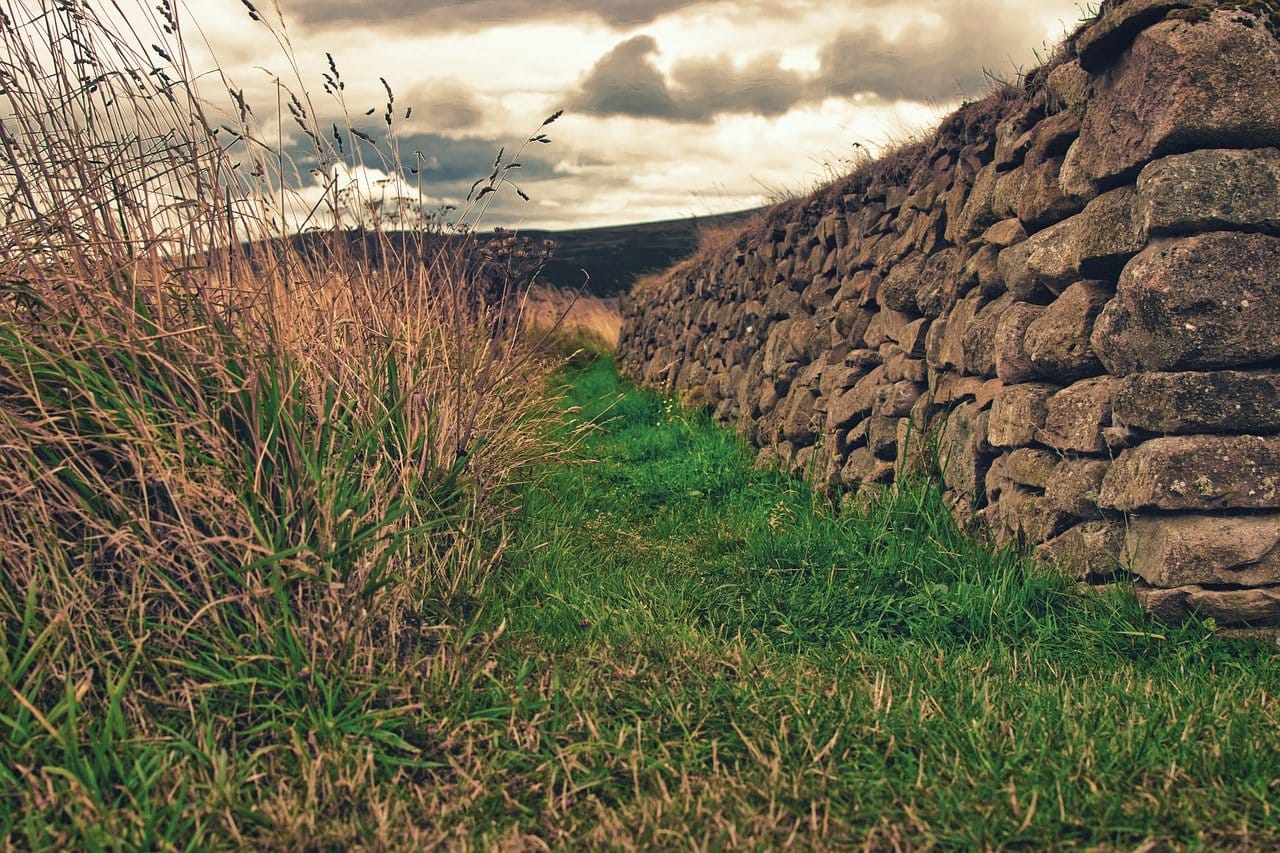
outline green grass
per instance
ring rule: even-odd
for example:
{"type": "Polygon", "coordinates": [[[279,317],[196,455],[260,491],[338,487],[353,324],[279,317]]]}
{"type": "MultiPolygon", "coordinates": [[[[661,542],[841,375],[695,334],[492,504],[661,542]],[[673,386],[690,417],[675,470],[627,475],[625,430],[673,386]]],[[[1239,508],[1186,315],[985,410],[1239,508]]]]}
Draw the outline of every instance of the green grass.
{"type": "Polygon", "coordinates": [[[1217,639],[1205,623],[1173,627],[1152,622],[1121,592],[1086,592],[1010,550],[994,554],[955,528],[935,489],[911,485],[871,503],[864,513],[839,514],[806,487],[782,475],[751,469],[751,454],[729,433],[650,394],[619,386],[610,361],[600,361],[571,375],[565,390],[577,411],[566,424],[596,423],[578,448],[592,463],[557,469],[529,493],[505,562],[491,590],[485,620],[505,620],[484,691],[458,700],[455,712],[473,720],[457,747],[466,755],[477,798],[465,811],[464,830],[480,843],[537,836],[552,844],[757,846],[857,844],[955,847],[1137,845],[1149,840],[1186,845],[1273,845],[1279,842],[1280,755],[1277,657],[1274,645],[1217,639]]]}

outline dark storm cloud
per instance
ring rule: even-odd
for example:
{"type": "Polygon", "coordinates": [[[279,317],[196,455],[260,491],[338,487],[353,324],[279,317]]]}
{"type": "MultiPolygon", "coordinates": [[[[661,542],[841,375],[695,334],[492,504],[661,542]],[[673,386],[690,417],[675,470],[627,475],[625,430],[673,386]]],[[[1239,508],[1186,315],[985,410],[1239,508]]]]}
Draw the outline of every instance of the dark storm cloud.
{"type": "MultiPolygon", "coordinates": [[[[513,155],[522,140],[503,140],[475,137],[453,138],[434,133],[411,134],[399,140],[402,161],[408,168],[421,161],[425,181],[451,187],[468,186],[477,179],[487,177],[500,150],[505,149],[506,155],[513,155]]],[[[519,158],[522,167],[509,173],[516,182],[546,178],[555,175],[554,162],[541,156],[537,147],[527,149],[519,158]]],[[[437,188],[431,188],[433,194],[441,194],[437,188]]]]}
{"type": "Polygon", "coordinates": [[[669,12],[706,3],[712,0],[383,0],[374,4],[363,0],[306,0],[298,5],[297,13],[303,25],[358,24],[403,27],[411,25],[420,31],[485,28],[496,25],[525,23],[543,19],[564,19],[578,17],[593,17],[618,28],[648,23],[669,12]]]}
{"type": "Polygon", "coordinates": [[[727,56],[682,61],[666,76],[653,61],[661,46],[650,36],[638,36],[620,43],[589,71],[570,100],[571,108],[602,116],[621,115],[700,123],[725,113],[777,116],[800,104],[864,93],[892,101],[930,102],[983,94],[987,69],[1008,78],[1041,42],[1040,22],[1010,8],[1006,0],[926,0],[910,5],[892,0],[871,0],[871,5],[887,10],[902,8],[933,14],[890,37],[874,26],[844,30],[819,51],[820,69],[810,76],[780,67],[778,56],[761,56],[740,65],[727,56]]]}
{"type": "MultiPolygon", "coordinates": [[[[455,138],[436,133],[405,134],[398,139],[398,154],[409,182],[416,183],[418,177],[410,170],[419,169],[424,193],[437,197],[465,195],[472,182],[489,175],[500,150],[505,150],[504,163],[509,161],[523,140],[474,137],[455,138]]],[[[390,172],[392,157],[386,140],[379,138],[376,129],[370,127],[365,130],[377,141],[374,145],[342,132],[344,152],[340,159],[349,166],[357,163],[390,172]],[[359,145],[358,158],[351,149],[352,141],[359,145]]],[[[543,156],[539,146],[527,148],[519,157],[520,167],[507,173],[514,182],[535,181],[557,176],[555,162],[543,156]]],[[[298,139],[286,146],[286,152],[301,174],[319,167],[313,146],[304,139],[298,139]]]]}
{"type": "Polygon", "coordinates": [[[801,74],[780,68],[778,55],[759,57],[739,69],[727,55],[714,60],[696,60],[680,63],[673,69],[672,78],[678,92],[683,114],[698,121],[725,112],[756,114],[766,116],[781,115],[805,98],[807,83],[801,74]]]}
{"type": "Polygon", "coordinates": [[[1037,22],[1028,19],[1025,12],[1009,9],[1003,0],[935,0],[915,8],[933,11],[940,16],[940,24],[926,28],[910,27],[891,40],[876,29],[846,30],[820,51],[821,70],[817,81],[826,92],[836,95],[869,93],[893,100],[941,100],[982,93],[985,68],[1008,77],[1033,48],[1039,47],[1042,35],[1037,22]]]}
{"type": "Polygon", "coordinates": [[[621,43],[599,61],[583,81],[579,95],[570,103],[572,109],[599,115],[625,115],[638,117],[679,118],[680,111],[673,98],[664,75],[651,60],[658,50],[656,40],[649,36],[638,36],[621,43]]]}
{"type": "Polygon", "coordinates": [[[669,81],[652,60],[660,48],[651,36],[637,36],[618,45],[593,67],[570,102],[571,109],[593,114],[659,118],[677,121],[702,122],[722,113],[751,113],[768,116],[782,114],[803,99],[807,84],[801,75],[779,68],[777,56],[760,57],[740,68],[728,57],[684,61],[676,66],[669,81]]]}

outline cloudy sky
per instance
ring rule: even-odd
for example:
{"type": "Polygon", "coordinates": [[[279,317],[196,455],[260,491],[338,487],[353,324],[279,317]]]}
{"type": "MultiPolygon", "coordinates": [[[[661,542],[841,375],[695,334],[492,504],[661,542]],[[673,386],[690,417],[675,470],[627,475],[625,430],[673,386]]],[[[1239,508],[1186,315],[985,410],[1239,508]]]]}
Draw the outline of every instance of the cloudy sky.
{"type": "MultiPolygon", "coordinates": [[[[581,227],[694,216],[748,208],[828,179],[858,153],[921,132],[964,99],[983,96],[988,71],[1009,79],[1030,66],[1084,14],[1077,0],[428,0],[278,0],[301,77],[323,122],[340,119],[344,109],[323,90],[329,52],[341,75],[346,114],[371,135],[384,128],[384,76],[393,89],[401,155],[410,166],[421,162],[422,193],[433,203],[455,202],[490,169],[499,147],[518,148],[554,110],[565,115],[546,131],[552,143],[529,145],[514,172],[530,201],[505,191],[494,198],[485,223],[490,226],[581,227]]],[[[275,108],[274,74],[297,86],[268,23],[277,17],[270,0],[251,0],[265,21],[253,21],[242,0],[187,0],[185,6],[209,45],[195,50],[196,64],[216,62],[254,102],[275,108]]],[[[284,129],[306,170],[305,142],[288,123],[284,129]]]]}

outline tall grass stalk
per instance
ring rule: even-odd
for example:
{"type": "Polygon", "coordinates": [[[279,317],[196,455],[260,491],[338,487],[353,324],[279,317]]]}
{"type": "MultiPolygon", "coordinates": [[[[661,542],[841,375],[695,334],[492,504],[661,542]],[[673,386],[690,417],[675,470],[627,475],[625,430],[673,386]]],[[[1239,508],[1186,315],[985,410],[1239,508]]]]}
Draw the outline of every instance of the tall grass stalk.
{"type": "MultiPolygon", "coordinates": [[[[0,195],[0,760],[0,846],[135,847],[391,838],[406,795],[443,773],[418,715],[428,675],[464,682],[456,649],[474,641],[465,618],[499,552],[508,485],[542,454],[543,370],[478,281],[464,243],[442,243],[423,231],[395,237],[419,264],[374,263],[367,247],[392,245],[382,231],[349,239],[337,201],[324,252],[303,252],[284,237],[300,200],[290,195],[280,132],[263,133],[242,93],[226,80],[229,107],[220,111],[200,88],[184,40],[198,26],[169,1],[105,6],[68,0],[4,0],[0,5],[0,195]]],[[[297,127],[335,182],[340,151],[324,142],[310,97],[281,90],[297,127]]],[[[254,25],[277,28],[280,18],[243,3],[254,25]]]]}

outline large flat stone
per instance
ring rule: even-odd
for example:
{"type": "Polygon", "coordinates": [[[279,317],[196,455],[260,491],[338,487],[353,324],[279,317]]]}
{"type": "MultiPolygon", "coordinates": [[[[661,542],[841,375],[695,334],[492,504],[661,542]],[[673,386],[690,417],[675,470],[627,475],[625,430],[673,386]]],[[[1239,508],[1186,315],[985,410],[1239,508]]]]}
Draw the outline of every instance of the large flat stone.
{"type": "Polygon", "coordinates": [[[1087,71],[1094,72],[1102,70],[1119,58],[1142,30],[1162,21],[1170,11],[1195,6],[1195,0],[1130,0],[1124,3],[1111,5],[1100,18],[1082,31],[1076,42],[1079,67],[1087,71]]]}
{"type": "Polygon", "coordinates": [[[1280,44],[1259,24],[1251,26],[1239,21],[1239,14],[1224,10],[1212,13],[1207,21],[1167,20],[1138,33],[1131,48],[1094,81],[1095,93],[1086,110],[1079,141],[1068,155],[1088,178],[1112,184],[1136,173],[1144,163],[1158,157],[1204,148],[1245,148],[1271,146],[1280,135],[1280,44]]]}
{"type": "Polygon", "coordinates": [[[1174,624],[1184,621],[1193,614],[1214,619],[1220,626],[1233,627],[1239,626],[1264,627],[1280,624],[1280,587],[1271,587],[1247,589],[1207,589],[1201,586],[1186,586],[1173,589],[1140,587],[1135,590],[1135,595],[1144,608],[1159,618],[1174,624]]]}
{"type": "Polygon", "coordinates": [[[996,375],[1000,380],[1008,384],[1015,384],[1029,381],[1034,377],[1035,371],[1025,346],[1027,330],[1045,311],[1045,307],[1017,301],[1004,313],[996,330],[994,342],[994,356],[996,375]]]}
{"type": "Polygon", "coordinates": [[[1013,483],[1043,489],[1051,483],[1060,460],[1057,454],[1046,450],[1033,448],[1018,448],[1008,454],[1004,461],[1004,473],[1013,483]]]}
{"type": "Polygon", "coordinates": [[[880,389],[886,382],[886,372],[884,366],[877,366],[861,377],[851,388],[828,402],[827,420],[828,430],[851,424],[870,413],[880,389]]]}
{"type": "Polygon", "coordinates": [[[897,444],[898,422],[899,418],[873,414],[868,423],[868,446],[876,458],[880,460],[891,461],[897,457],[897,444]]]}
{"type": "Polygon", "coordinates": [[[1014,245],[1027,239],[1027,233],[1021,221],[1016,218],[1002,220],[992,225],[983,232],[978,242],[1000,248],[1004,248],[1014,245]]]}
{"type": "MultiPolygon", "coordinates": [[[[1097,197],[1088,203],[1079,214],[1049,227],[1031,237],[1025,247],[1027,268],[1037,280],[1055,292],[1082,278],[1115,278],[1128,260],[1140,251],[1146,244],[1137,216],[1137,193],[1132,187],[1122,187],[1097,197]]],[[[1018,255],[1011,254],[1010,261],[1018,255]]]]}
{"type": "Polygon", "coordinates": [[[1114,280],[1127,261],[1143,249],[1147,242],[1138,213],[1138,199],[1136,191],[1130,187],[1122,187],[1098,196],[1090,201],[1079,216],[1077,241],[1079,256],[1077,271],[1084,279],[1105,278],[1114,280]]]}
{"type": "Polygon", "coordinates": [[[797,387],[791,391],[783,405],[782,435],[796,447],[808,446],[814,443],[822,427],[823,416],[816,409],[818,398],[816,391],[803,387],[797,387]]]}
{"type": "Polygon", "coordinates": [[[835,312],[833,327],[835,333],[841,338],[855,345],[862,340],[869,329],[877,313],[871,309],[859,307],[856,301],[849,300],[839,305],[835,312]]]}
{"type": "Polygon", "coordinates": [[[992,448],[987,440],[989,411],[980,411],[976,403],[962,403],[947,415],[939,435],[939,448],[942,477],[952,506],[961,517],[978,509],[985,496],[984,479],[992,448]]]}
{"type": "Polygon", "coordinates": [[[1142,228],[1152,237],[1185,235],[1210,231],[1245,229],[1280,233],[1280,148],[1266,148],[1255,150],[1204,150],[1163,158],[1147,165],[1138,178],[1138,211],[1142,228]]]}
{"type": "Polygon", "coordinates": [[[1015,211],[1018,217],[1030,229],[1038,229],[1078,213],[1083,207],[1082,200],[1064,192],[1060,182],[1060,174],[1065,157],[1056,157],[1033,166],[1028,162],[1021,168],[1026,174],[1026,181],[1015,203],[1015,211]]]}
{"type": "Polygon", "coordinates": [[[1052,396],[1047,402],[1047,413],[1043,428],[1036,433],[1040,442],[1059,451],[1092,454],[1101,454],[1107,450],[1103,430],[1111,424],[1112,401],[1116,384],[1115,378],[1107,376],[1088,379],[1074,384],[1052,396]]]}
{"type": "Polygon", "coordinates": [[[891,384],[887,384],[880,387],[874,396],[873,413],[881,417],[896,419],[907,415],[921,395],[920,387],[913,382],[903,381],[898,381],[891,384]]]}
{"type": "Polygon", "coordinates": [[[983,302],[983,294],[979,291],[973,291],[955,305],[949,314],[933,323],[926,334],[926,349],[925,356],[929,366],[935,369],[953,368],[963,371],[965,366],[964,340],[967,332],[983,302]]]}
{"type": "Polygon", "coordinates": [[[947,240],[954,244],[964,244],[973,239],[999,220],[993,212],[993,204],[997,179],[996,165],[992,163],[983,168],[976,177],[972,188],[958,217],[947,222],[945,235],[947,240]]]}
{"type": "Polygon", "coordinates": [[[1280,262],[1280,238],[1256,234],[1217,232],[1153,244],[1130,261],[1121,274],[1115,298],[1103,311],[1094,327],[1092,347],[1111,374],[1124,375],[1139,371],[1163,371],[1228,368],[1264,362],[1280,357],[1280,336],[1273,332],[1280,327],[1280,286],[1276,286],[1280,262]]]}
{"type": "Polygon", "coordinates": [[[1280,514],[1253,516],[1198,515],[1130,517],[1125,547],[1132,571],[1153,586],[1221,585],[1256,586],[1280,584],[1280,514]]]}
{"type": "Polygon", "coordinates": [[[1119,385],[1113,406],[1115,419],[1128,426],[1156,433],[1175,434],[1219,433],[1264,434],[1280,432],[1280,371],[1267,370],[1258,372],[1226,371],[1211,372],[1139,373],[1126,377],[1119,385]]]}
{"type": "Polygon", "coordinates": [[[987,408],[1004,386],[997,380],[988,380],[977,377],[965,376],[950,372],[930,372],[930,393],[933,403],[940,406],[946,406],[960,402],[978,402],[980,408],[987,408]]]}
{"type": "Polygon", "coordinates": [[[1107,521],[1090,521],[1073,527],[1035,549],[1035,556],[1042,561],[1056,566],[1068,576],[1081,581],[1111,577],[1121,571],[1124,563],[1125,531],[1123,525],[1107,521]]]}
{"type": "Polygon", "coordinates": [[[1083,146],[1081,140],[1077,139],[1068,150],[1059,174],[1059,182],[1064,194],[1082,201],[1086,202],[1098,196],[1104,189],[1100,183],[1092,178],[1086,173],[1085,166],[1081,161],[1079,151],[1083,146]]]}
{"type": "Polygon", "coordinates": [[[894,264],[880,284],[877,297],[880,303],[884,307],[900,311],[915,311],[917,307],[916,300],[916,292],[919,287],[928,257],[922,253],[914,253],[894,264]]]}
{"type": "Polygon", "coordinates": [[[1015,485],[1009,485],[984,512],[984,518],[998,545],[1013,541],[1028,545],[1037,545],[1051,539],[1068,529],[1074,520],[1070,515],[1053,506],[1044,496],[1015,485]]]}
{"type": "Polygon", "coordinates": [[[961,343],[964,359],[963,366],[966,373],[987,378],[994,378],[996,374],[995,355],[995,342],[997,331],[1003,316],[1013,305],[1013,297],[1007,293],[980,308],[968,326],[961,343]]]}
{"type": "Polygon", "coordinates": [[[958,249],[949,248],[931,253],[922,271],[916,291],[916,303],[919,313],[930,319],[940,317],[955,305],[959,297],[969,290],[963,272],[966,258],[958,249]]]}
{"type": "Polygon", "coordinates": [[[1280,438],[1251,436],[1177,436],[1153,439],[1122,453],[1105,479],[1098,502],[1108,508],[1125,511],[1156,509],[1168,511],[1195,510],[1280,508],[1280,438]]]}
{"type": "Polygon", "coordinates": [[[1010,170],[1021,164],[1031,144],[1032,138],[1030,133],[1035,119],[1030,109],[1025,110],[1000,122],[995,128],[995,140],[994,163],[1000,171],[1010,170]]]}
{"type": "Polygon", "coordinates": [[[1046,484],[1045,496],[1051,506],[1079,518],[1099,518],[1098,498],[1102,483],[1111,465],[1110,461],[1086,459],[1067,459],[1060,462],[1046,484]]]}
{"type": "Polygon", "coordinates": [[[997,259],[998,274],[1007,291],[1019,300],[1030,301],[1047,292],[1039,275],[1030,267],[1028,262],[1031,255],[1039,246],[1036,242],[1029,240],[1000,250],[997,259]]]}
{"type": "Polygon", "coordinates": [[[1000,175],[997,181],[993,205],[993,211],[997,216],[1006,217],[1017,217],[1017,208],[1022,197],[1026,190],[1029,179],[1029,172],[1020,166],[1000,175]]]}
{"type": "MultiPolygon", "coordinates": [[[[1017,281],[1028,275],[1055,292],[1059,292],[1066,286],[1079,278],[1080,250],[1078,237],[1079,215],[1050,226],[1035,234],[1026,242],[1006,251],[1011,261],[1023,256],[1027,272],[1020,275],[1016,274],[1007,278],[1017,281]]],[[[1025,285],[1020,290],[1028,289],[1025,285]]]]}
{"type": "Polygon", "coordinates": [[[1027,327],[1023,348],[1036,374],[1044,379],[1064,384],[1103,372],[1102,364],[1095,355],[1090,340],[1094,322],[1104,306],[1112,297],[1112,293],[1095,282],[1077,282],[1069,287],[1027,327]]]}
{"type": "Polygon", "coordinates": [[[770,326],[764,348],[763,372],[767,377],[775,377],[782,373],[784,365],[797,360],[799,354],[792,350],[790,330],[795,321],[790,319],[784,319],[774,323],[770,326]]]}
{"type": "Polygon", "coordinates": [[[1044,426],[1048,411],[1048,400],[1059,390],[1058,386],[1039,383],[1027,383],[1004,387],[995,398],[992,405],[988,436],[992,446],[1013,448],[1032,444],[1039,429],[1044,426]]]}
{"type": "Polygon", "coordinates": [[[1092,91],[1092,77],[1078,62],[1074,60],[1058,66],[1046,78],[1046,89],[1075,115],[1082,116],[1092,91]]]}
{"type": "MultiPolygon", "coordinates": [[[[1024,167],[1035,168],[1042,164],[1063,157],[1070,146],[1079,135],[1080,125],[1080,117],[1072,112],[1060,112],[1050,114],[1031,129],[1031,144],[1024,161],[1024,167]]],[[[1054,184],[1057,182],[1056,168],[1053,175],[1054,184]]],[[[1062,165],[1059,159],[1058,168],[1062,165]]],[[[1060,193],[1060,188],[1054,188],[1060,193]]]]}

